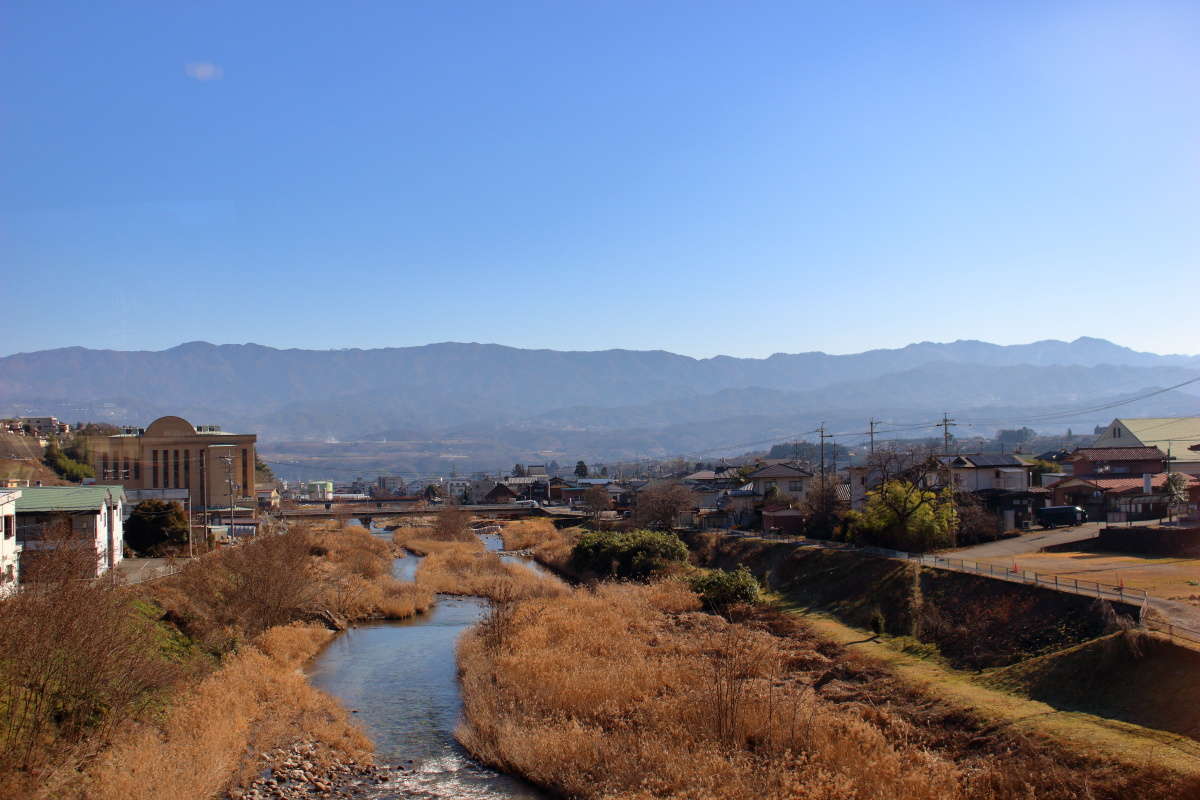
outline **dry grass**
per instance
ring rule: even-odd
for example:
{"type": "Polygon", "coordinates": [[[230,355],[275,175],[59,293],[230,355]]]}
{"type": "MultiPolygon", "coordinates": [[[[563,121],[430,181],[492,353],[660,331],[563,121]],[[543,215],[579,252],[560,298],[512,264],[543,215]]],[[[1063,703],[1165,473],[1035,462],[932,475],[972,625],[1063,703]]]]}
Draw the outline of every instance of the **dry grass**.
{"type": "Polygon", "coordinates": [[[154,800],[167,797],[188,800],[202,800],[253,780],[261,766],[253,756],[303,740],[319,743],[318,758],[337,757],[364,760],[369,758],[372,746],[363,734],[350,723],[344,710],[333,699],[311,687],[296,666],[311,657],[333,634],[328,630],[310,626],[289,626],[265,631],[255,646],[240,651],[177,702],[159,725],[142,724],[132,728],[119,744],[107,750],[75,788],[51,796],[98,800],[154,800]]]}
{"type": "Polygon", "coordinates": [[[605,584],[593,590],[577,589],[553,598],[530,598],[497,606],[487,621],[462,640],[459,650],[466,718],[458,736],[471,751],[490,763],[515,772],[566,796],[654,798],[885,798],[889,800],[1039,798],[1050,800],[1200,796],[1200,782],[1150,769],[1119,768],[991,727],[987,722],[898,681],[889,674],[816,637],[792,617],[765,611],[737,624],[696,612],[697,598],[676,582],[647,586],[605,584]]]}
{"type": "Polygon", "coordinates": [[[568,570],[576,533],[560,530],[548,519],[535,518],[514,521],[505,523],[501,532],[505,548],[509,550],[529,550],[537,561],[559,572],[564,572],[568,570]]]}
{"type": "Polygon", "coordinates": [[[112,581],[81,581],[67,547],[38,562],[43,581],[0,604],[0,797],[158,797],[207,798],[230,782],[230,776],[257,769],[256,753],[304,739],[323,741],[328,751],[358,755],[368,747],[331,699],[309,687],[297,668],[333,635],[329,627],[345,620],[408,617],[433,605],[431,590],[390,577],[391,546],[358,527],[298,526],[289,533],[261,537],[242,546],[205,555],[171,578],[124,589],[112,581]]]}
{"type": "Polygon", "coordinates": [[[537,575],[523,565],[503,563],[497,553],[488,552],[477,539],[473,542],[424,542],[426,558],[417,571],[416,580],[418,586],[439,593],[482,596],[497,602],[507,602],[518,598],[559,596],[566,593],[566,586],[556,579],[537,575]]]}

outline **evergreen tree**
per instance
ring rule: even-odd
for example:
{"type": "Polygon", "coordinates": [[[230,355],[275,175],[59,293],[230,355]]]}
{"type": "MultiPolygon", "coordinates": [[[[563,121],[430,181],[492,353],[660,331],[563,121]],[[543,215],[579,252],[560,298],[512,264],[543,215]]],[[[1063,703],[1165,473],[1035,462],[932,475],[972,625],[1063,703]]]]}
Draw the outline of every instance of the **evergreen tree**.
{"type": "Polygon", "coordinates": [[[574,471],[575,476],[579,478],[588,478],[588,467],[584,461],[580,460],[576,465],[574,471]]]}

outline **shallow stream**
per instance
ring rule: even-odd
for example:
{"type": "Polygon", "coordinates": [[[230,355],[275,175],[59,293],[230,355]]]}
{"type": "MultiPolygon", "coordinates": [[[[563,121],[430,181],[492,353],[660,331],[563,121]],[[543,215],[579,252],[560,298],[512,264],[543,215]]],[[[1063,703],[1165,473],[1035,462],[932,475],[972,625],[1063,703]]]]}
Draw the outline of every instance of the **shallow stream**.
{"type": "MultiPolygon", "coordinates": [[[[495,771],[474,761],[452,736],[461,716],[461,699],[456,675],[455,646],[460,635],[486,613],[488,603],[480,598],[439,595],[433,610],[405,621],[365,624],[342,633],[312,662],[307,671],[312,684],[336,697],[355,717],[375,744],[377,762],[406,768],[394,781],[372,789],[371,797],[387,800],[394,798],[460,798],[464,800],[531,799],[547,796],[519,779],[495,771]]],[[[393,573],[398,579],[411,581],[422,559],[411,555],[394,561],[393,573]]],[[[499,536],[483,536],[487,549],[501,550],[499,536]]],[[[507,561],[543,569],[520,556],[501,555],[507,561]]]]}

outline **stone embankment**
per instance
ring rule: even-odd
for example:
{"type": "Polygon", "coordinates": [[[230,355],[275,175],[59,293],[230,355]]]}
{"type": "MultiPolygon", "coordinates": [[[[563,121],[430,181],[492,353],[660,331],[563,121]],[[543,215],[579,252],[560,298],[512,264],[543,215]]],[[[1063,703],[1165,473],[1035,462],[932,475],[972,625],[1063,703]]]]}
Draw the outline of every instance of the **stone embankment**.
{"type": "Polygon", "coordinates": [[[313,798],[325,798],[331,800],[348,800],[369,796],[371,788],[390,780],[393,769],[369,763],[321,759],[317,756],[318,748],[314,742],[298,742],[290,747],[277,749],[262,756],[264,767],[262,775],[247,788],[229,793],[226,800],[309,800],[313,798]]]}

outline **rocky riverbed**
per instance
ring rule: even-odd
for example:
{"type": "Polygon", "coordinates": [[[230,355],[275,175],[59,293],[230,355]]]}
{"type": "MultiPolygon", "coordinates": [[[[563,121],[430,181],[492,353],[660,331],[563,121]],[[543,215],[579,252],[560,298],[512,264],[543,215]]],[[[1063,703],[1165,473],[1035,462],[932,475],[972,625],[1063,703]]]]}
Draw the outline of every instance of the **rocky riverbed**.
{"type": "Polygon", "coordinates": [[[348,800],[366,797],[372,788],[391,780],[397,769],[347,760],[333,760],[319,757],[316,745],[311,742],[299,742],[288,748],[282,748],[262,755],[263,773],[247,788],[230,792],[227,796],[228,800],[309,800],[315,798],[334,800],[348,800]]]}

